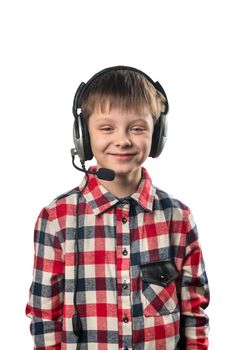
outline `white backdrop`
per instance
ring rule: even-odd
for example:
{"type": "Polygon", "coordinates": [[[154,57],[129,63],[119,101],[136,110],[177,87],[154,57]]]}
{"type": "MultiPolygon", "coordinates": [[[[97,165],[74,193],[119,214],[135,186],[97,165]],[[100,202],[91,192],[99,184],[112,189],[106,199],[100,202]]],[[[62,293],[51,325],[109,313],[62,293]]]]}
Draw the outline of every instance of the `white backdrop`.
{"type": "MultiPolygon", "coordinates": [[[[156,159],[149,159],[144,163],[152,177],[154,184],[190,206],[197,224],[211,290],[211,303],[207,310],[210,320],[210,350],[229,350],[248,349],[251,329],[251,222],[251,90],[252,73],[251,34],[252,28],[249,1],[160,1],[111,1],[65,1],[61,0],[23,1],[6,0],[0,3],[1,63],[0,87],[1,105],[1,244],[0,265],[1,269],[0,290],[1,330],[0,349],[32,349],[32,339],[29,333],[30,320],[24,316],[32,274],[33,252],[33,230],[36,218],[42,208],[58,195],[76,186],[81,182],[83,174],[72,167],[70,149],[73,145],[72,138],[73,117],[71,111],[74,92],[81,81],[85,81],[98,71],[106,67],[122,64],[139,68],[161,83],[167,92],[170,107],[167,144],[161,156],[156,159]]],[[[94,159],[86,165],[95,164],[94,159]]]]}

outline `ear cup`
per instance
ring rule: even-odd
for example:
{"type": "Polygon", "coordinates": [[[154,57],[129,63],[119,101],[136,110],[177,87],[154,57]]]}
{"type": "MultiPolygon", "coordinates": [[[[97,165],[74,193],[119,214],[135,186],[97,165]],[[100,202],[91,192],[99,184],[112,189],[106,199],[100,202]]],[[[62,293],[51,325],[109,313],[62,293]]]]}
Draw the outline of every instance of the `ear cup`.
{"type": "Polygon", "coordinates": [[[165,145],[167,138],[167,120],[165,115],[161,114],[156,123],[154,127],[154,129],[152,139],[152,143],[150,152],[149,157],[157,158],[159,156],[163,149],[165,145]]]}
{"type": "Polygon", "coordinates": [[[77,154],[79,157],[81,162],[84,162],[93,158],[93,155],[91,147],[90,138],[88,130],[86,121],[82,116],[80,113],[75,119],[75,121],[73,127],[73,139],[75,147],[77,154]]]}
{"type": "Polygon", "coordinates": [[[81,116],[81,123],[83,139],[83,152],[85,155],[85,160],[90,160],[93,158],[93,154],[91,146],[90,137],[88,129],[88,127],[86,119],[81,116]]]}

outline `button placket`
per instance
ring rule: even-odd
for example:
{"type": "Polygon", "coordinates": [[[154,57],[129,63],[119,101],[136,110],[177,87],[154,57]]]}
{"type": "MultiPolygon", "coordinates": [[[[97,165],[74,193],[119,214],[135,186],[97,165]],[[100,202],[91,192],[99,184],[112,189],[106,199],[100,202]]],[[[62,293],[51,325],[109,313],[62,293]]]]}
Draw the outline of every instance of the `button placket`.
{"type": "MultiPolygon", "coordinates": [[[[118,247],[118,251],[117,255],[118,259],[122,261],[119,266],[123,266],[117,271],[118,277],[120,279],[121,289],[121,293],[118,293],[120,296],[118,300],[118,307],[122,310],[121,318],[122,319],[118,321],[121,322],[121,327],[118,329],[121,329],[120,336],[125,337],[132,336],[132,330],[131,309],[130,286],[130,243],[129,210],[129,203],[127,200],[126,202],[122,201],[121,203],[122,205],[120,210],[119,208],[121,225],[118,221],[118,231],[120,239],[117,241],[121,243],[118,247]]],[[[130,344],[126,343],[122,343],[118,345],[123,348],[127,349],[130,344]]]]}
{"type": "Polygon", "coordinates": [[[129,316],[131,312],[130,289],[130,239],[129,216],[129,202],[125,202],[123,209],[122,218],[123,246],[122,255],[122,259],[124,259],[124,268],[122,274],[123,287],[124,291],[122,295],[122,306],[124,311],[123,318],[123,335],[132,335],[132,324],[131,319],[129,316]]]}

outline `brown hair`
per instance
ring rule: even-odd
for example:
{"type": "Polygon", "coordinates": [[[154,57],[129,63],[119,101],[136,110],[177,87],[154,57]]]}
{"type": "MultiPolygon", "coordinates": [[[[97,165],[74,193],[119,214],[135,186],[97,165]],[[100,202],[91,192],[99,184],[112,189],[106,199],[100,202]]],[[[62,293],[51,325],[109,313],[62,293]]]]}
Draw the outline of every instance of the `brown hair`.
{"type": "Polygon", "coordinates": [[[120,108],[126,111],[133,111],[139,114],[141,114],[148,109],[153,117],[154,123],[165,109],[165,98],[143,75],[133,71],[123,69],[121,70],[107,72],[96,78],[86,88],[83,95],[83,100],[81,105],[81,109],[83,117],[88,119],[95,109],[95,108],[100,107],[102,114],[106,111],[109,112],[114,108],[120,108]]]}

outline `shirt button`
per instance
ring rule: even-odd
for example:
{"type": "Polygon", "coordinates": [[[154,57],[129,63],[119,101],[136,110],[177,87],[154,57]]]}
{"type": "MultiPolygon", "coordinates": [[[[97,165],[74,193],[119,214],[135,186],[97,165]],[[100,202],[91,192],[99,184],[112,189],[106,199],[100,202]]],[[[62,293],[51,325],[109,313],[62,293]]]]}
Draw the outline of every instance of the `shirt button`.
{"type": "Polygon", "coordinates": [[[123,283],[122,287],[123,289],[127,289],[128,287],[127,283],[123,283]]]}
{"type": "Polygon", "coordinates": [[[123,224],[124,224],[128,221],[127,220],[124,216],[122,219],[123,224]]]}
{"type": "Polygon", "coordinates": [[[125,316],[124,315],[123,322],[127,323],[128,322],[128,318],[129,317],[125,316]]]}
{"type": "Polygon", "coordinates": [[[128,253],[127,249],[125,248],[122,252],[122,253],[125,257],[128,253]]]}

